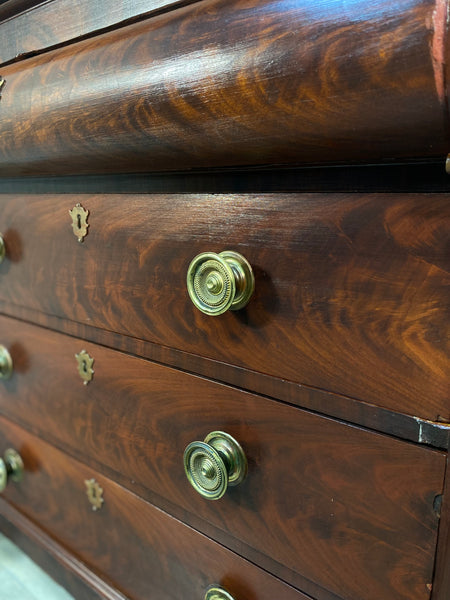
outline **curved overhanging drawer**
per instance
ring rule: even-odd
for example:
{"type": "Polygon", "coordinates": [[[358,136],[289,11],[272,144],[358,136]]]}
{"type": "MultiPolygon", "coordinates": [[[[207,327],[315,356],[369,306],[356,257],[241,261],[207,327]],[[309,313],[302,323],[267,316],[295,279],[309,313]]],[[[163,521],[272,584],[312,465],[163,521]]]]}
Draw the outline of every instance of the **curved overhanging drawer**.
{"type": "Polygon", "coordinates": [[[247,165],[346,162],[380,162],[415,157],[443,157],[449,150],[444,58],[447,41],[446,3],[415,0],[338,3],[284,2],[241,0],[207,0],[1,68],[0,74],[6,82],[2,89],[0,132],[0,175],[129,172],[247,165]]]}

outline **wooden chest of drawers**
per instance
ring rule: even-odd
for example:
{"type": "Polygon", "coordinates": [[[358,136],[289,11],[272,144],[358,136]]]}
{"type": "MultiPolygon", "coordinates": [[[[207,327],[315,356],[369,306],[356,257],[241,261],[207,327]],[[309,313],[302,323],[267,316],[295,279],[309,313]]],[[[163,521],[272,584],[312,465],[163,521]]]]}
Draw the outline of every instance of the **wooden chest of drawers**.
{"type": "Polygon", "coordinates": [[[82,0],[68,23],[66,0],[43,4],[10,0],[0,7],[0,115],[0,376],[0,483],[8,482],[0,500],[0,526],[79,599],[180,600],[448,600],[450,592],[450,494],[447,469],[450,432],[448,337],[450,194],[444,166],[448,145],[446,72],[447,2],[291,3],[236,1],[114,3],[107,14],[82,0]],[[249,291],[241,306],[228,306],[249,291]]]}

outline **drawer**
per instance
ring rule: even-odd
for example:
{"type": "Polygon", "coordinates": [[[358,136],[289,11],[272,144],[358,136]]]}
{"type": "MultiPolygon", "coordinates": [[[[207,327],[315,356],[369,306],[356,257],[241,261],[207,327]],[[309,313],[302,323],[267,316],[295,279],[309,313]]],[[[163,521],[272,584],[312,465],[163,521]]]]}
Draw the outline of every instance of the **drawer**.
{"type": "MultiPolygon", "coordinates": [[[[435,4],[426,0],[395,0],[367,5],[359,2],[331,4],[318,10],[306,0],[278,3],[268,0],[205,0],[99,35],[3,66],[2,115],[0,126],[0,176],[141,172],[263,165],[334,164],[390,162],[394,159],[443,158],[448,152],[445,57],[448,47],[445,31],[445,2],[435,4]]],[[[102,26],[113,23],[117,10],[113,1],[102,26]]],[[[85,9],[80,1],[71,24],[75,25],[85,9]]],[[[166,4],[162,0],[147,3],[147,9],[166,4]]],[[[51,38],[51,16],[47,17],[46,30],[51,38]]]]}
{"type": "Polygon", "coordinates": [[[0,388],[0,412],[115,479],[161,506],[175,507],[186,520],[228,546],[304,591],[309,584],[348,600],[420,600],[429,598],[439,520],[434,508],[436,497],[442,493],[446,454],[352,426],[135,357],[1,317],[0,328],[17,367],[11,379],[3,382],[0,388]],[[239,442],[248,460],[248,474],[241,484],[228,489],[223,497],[215,501],[205,499],[191,487],[184,472],[183,453],[190,442],[203,440],[212,431],[223,431],[239,442]],[[92,380],[84,386],[74,356],[84,348],[94,360],[92,380]],[[349,565],[355,575],[349,577],[349,565]]]}
{"type": "Polygon", "coordinates": [[[0,196],[0,229],[4,236],[7,257],[0,266],[0,300],[194,354],[316,388],[328,390],[392,410],[431,420],[450,421],[448,394],[448,249],[450,226],[450,205],[447,194],[265,194],[239,195],[0,196]],[[186,276],[190,262],[199,252],[237,251],[252,264],[256,289],[246,308],[212,317],[195,308],[187,293],[186,276]],[[88,212],[88,234],[80,244],[72,231],[69,212],[79,201],[88,212]]]}
{"type": "Polygon", "coordinates": [[[220,584],[238,600],[253,598],[260,600],[308,600],[307,597],[180,522],[83,464],[69,457],[43,441],[0,418],[0,439],[3,447],[14,446],[21,454],[25,467],[23,479],[20,483],[9,483],[3,497],[74,553],[78,558],[133,600],[179,600],[184,597],[203,599],[207,588],[212,584],[220,584]],[[87,483],[94,480],[104,493],[94,492],[94,498],[104,500],[100,508],[94,511],[87,495],[87,483]]]}

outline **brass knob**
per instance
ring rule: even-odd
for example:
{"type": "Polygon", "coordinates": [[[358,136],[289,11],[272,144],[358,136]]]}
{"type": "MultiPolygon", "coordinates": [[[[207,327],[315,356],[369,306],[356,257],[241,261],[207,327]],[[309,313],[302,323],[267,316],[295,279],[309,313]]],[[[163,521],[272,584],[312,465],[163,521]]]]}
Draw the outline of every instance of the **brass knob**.
{"type": "Polygon", "coordinates": [[[252,268],[246,259],[238,253],[231,251],[224,251],[219,254],[211,253],[203,253],[196,256],[189,265],[187,276],[187,286],[189,295],[195,306],[206,314],[214,316],[222,314],[228,310],[238,310],[244,307],[249,301],[254,290],[255,284],[252,268]]]}
{"type": "Polygon", "coordinates": [[[3,262],[4,259],[6,255],[6,250],[4,240],[2,235],[0,233],[0,263],[3,262]]]}
{"type": "Polygon", "coordinates": [[[11,377],[13,370],[13,364],[11,356],[8,350],[4,346],[0,345],[0,379],[8,379],[11,377]]]}
{"type": "Polygon", "coordinates": [[[184,453],[184,467],[187,478],[196,491],[205,498],[212,500],[217,500],[223,496],[229,486],[235,486],[243,481],[247,473],[247,462],[246,457],[239,443],[228,434],[220,431],[215,431],[208,434],[203,442],[199,441],[194,441],[187,446],[184,453]]]}
{"type": "Polygon", "coordinates": [[[206,591],[204,598],[204,600],[234,600],[233,596],[227,592],[224,588],[220,587],[221,586],[211,585],[206,591]]]}
{"type": "Polygon", "coordinates": [[[4,458],[0,460],[0,492],[3,492],[10,478],[14,482],[22,481],[24,466],[23,461],[19,453],[13,449],[7,449],[4,454],[4,458]]]}

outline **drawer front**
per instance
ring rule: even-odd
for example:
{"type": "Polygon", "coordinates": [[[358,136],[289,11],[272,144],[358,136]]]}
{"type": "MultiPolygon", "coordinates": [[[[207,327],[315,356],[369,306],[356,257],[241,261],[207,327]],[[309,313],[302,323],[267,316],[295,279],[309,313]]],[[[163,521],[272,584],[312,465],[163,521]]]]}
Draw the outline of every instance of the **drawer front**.
{"type": "MultiPolygon", "coordinates": [[[[2,118],[0,124],[0,174],[4,176],[136,172],[251,165],[384,162],[397,158],[446,156],[448,149],[444,64],[445,46],[445,6],[425,0],[377,0],[368,5],[360,0],[345,5],[329,3],[325,9],[313,7],[309,0],[278,3],[268,0],[204,0],[142,21],[2,67],[2,76],[7,82],[2,93],[2,118]]],[[[113,2],[108,14],[113,22],[116,11],[113,2]]],[[[149,11],[156,2],[147,2],[149,11]]],[[[83,1],[76,12],[83,12],[83,1]]]]}
{"type": "Polygon", "coordinates": [[[117,484],[37,438],[0,418],[0,438],[2,447],[14,446],[21,454],[25,467],[23,479],[20,483],[9,483],[3,496],[12,504],[73,552],[83,561],[129,597],[138,600],[179,600],[184,597],[203,599],[206,589],[212,584],[220,584],[232,594],[235,600],[254,598],[260,600],[308,600],[306,596],[295,590],[136,496],[117,484]],[[94,512],[88,498],[86,481],[95,480],[104,492],[96,495],[103,500],[100,508],[94,512]]]}
{"type": "Polygon", "coordinates": [[[0,300],[120,333],[317,388],[326,389],[396,411],[431,420],[450,421],[448,394],[448,325],[450,205],[447,194],[411,195],[282,194],[278,195],[215,196],[203,195],[133,196],[0,196],[0,230],[4,235],[7,257],[0,266],[0,300]],[[190,262],[200,252],[238,251],[252,264],[256,289],[246,308],[210,317],[197,309],[187,295],[186,275],[190,262]],[[73,233],[69,212],[79,201],[88,212],[88,233],[81,244],[73,233]]]}
{"type": "Polygon", "coordinates": [[[0,412],[48,438],[80,459],[104,467],[128,487],[178,507],[208,531],[212,525],[219,539],[264,562],[266,569],[277,574],[278,564],[290,570],[282,577],[300,588],[299,578],[305,578],[347,600],[381,600],[420,600],[428,598],[432,579],[438,519],[433,507],[436,498],[442,491],[446,454],[351,426],[195,376],[22,323],[0,318],[1,330],[17,367],[11,379],[0,386],[0,412]],[[240,485],[230,488],[217,502],[204,499],[189,485],[183,469],[183,452],[189,443],[203,440],[208,433],[219,430],[229,434],[241,444],[248,460],[248,475],[240,485]],[[73,355],[84,348],[95,361],[93,380],[84,386],[73,355]],[[349,564],[356,575],[349,576],[349,564]]]}

